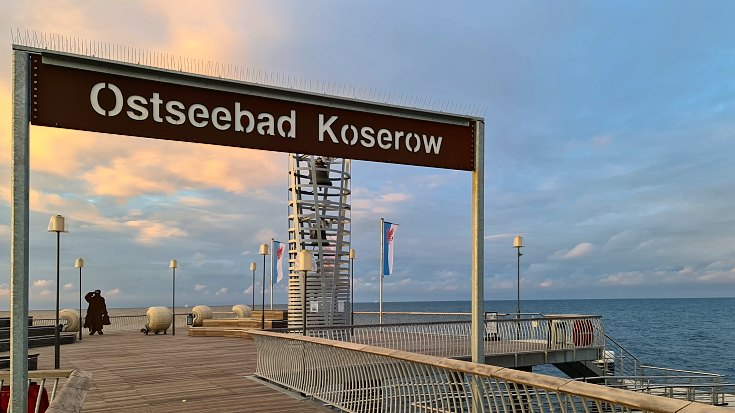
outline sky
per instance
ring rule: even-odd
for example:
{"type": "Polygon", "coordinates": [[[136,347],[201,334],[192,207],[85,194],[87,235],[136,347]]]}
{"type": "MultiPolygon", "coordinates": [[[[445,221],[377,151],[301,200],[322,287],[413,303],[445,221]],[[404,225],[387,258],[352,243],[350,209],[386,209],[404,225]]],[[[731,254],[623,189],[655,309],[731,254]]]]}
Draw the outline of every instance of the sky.
{"type": "MultiPolygon", "coordinates": [[[[125,1],[0,1],[0,29],[4,30],[6,49],[0,56],[0,264],[0,310],[9,306],[11,94],[11,29],[33,30],[228,64],[369,91],[375,96],[399,96],[399,100],[438,110],[458,104],[485,117],[485,296],[487,300],[515,300],[517,262],[512,237],[524,236],[520,270],[521,299],[735,297],[735,131],[735,24],[735,3],[727,1],[562,1],[558,2],[326,1],[125,1]]],[[[252,281],[249,263],[258,262],[257,278],[261,277],[262,257],[256,254],[260,243],[287,238],[287,154],[201,145],[31,126],[30,309],[54,308],[56,236],[46,230],[51,215],[65,215],[69,232],[61,235],[61,307],[76,307],[80,273],[73,267],[76,257],[84,257],[83,290],[101,289],[110,307],[167,305],[171,298],[170,259],[177,259],[176,300],[181,305],[251,304],[252,281]]],[[[384,301],[470,300],[470,172],[356,161],[352,165],[353,246],[359,255],[355,263],[355,301],[372,303],[378,299],[378,223],[381,218],[400,224],[395,240],[394,274],[384,279],[384,301]]],[[[286,282],[274,287],[275,303],[286,303],[286,282]]]]}

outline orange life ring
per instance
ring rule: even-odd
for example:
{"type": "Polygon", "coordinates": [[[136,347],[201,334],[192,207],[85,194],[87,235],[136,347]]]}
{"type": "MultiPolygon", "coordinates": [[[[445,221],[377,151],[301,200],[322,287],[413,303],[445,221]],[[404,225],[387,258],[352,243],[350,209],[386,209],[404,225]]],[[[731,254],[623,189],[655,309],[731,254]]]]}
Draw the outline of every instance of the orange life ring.
{"type": "Polygon", "coordinates": [[[591,320],[575,320],[573,326],[573,332],[572,332],[574,347],[581,347],[588,346],[592,345],[594,337],[594,329],[591,320]]]}

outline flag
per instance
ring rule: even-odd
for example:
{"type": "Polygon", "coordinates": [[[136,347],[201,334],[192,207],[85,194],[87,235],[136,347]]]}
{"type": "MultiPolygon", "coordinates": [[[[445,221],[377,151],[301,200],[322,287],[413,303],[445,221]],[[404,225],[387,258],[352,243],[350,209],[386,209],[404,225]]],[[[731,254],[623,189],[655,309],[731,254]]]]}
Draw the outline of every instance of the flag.
{"type": "Polygon", "coordinates": [[[391,275],[393,271],[393,262],[394,240],[395,234],[398,228],[398,224],[388,222],[384,222],[383,225],[382,235],[383,239],[383,268],[382,275],[391,275]]]}
{"type": "Polygon", "coordinates": [[[271,256],[271,270],[273,275],[277,275],[277,277],[272,277],[273,284],[277,284],[279,282],[283,279],[283,258],[285,251],[285,245],[278,241],[273,241],[273,250],[271,256]]]}

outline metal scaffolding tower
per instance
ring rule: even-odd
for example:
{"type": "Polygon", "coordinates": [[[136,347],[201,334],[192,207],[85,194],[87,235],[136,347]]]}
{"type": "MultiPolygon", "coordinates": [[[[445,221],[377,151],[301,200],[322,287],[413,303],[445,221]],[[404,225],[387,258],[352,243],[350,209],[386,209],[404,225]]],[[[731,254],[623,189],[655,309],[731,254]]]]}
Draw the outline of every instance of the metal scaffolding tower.
{"type": "Polygon", "coordinates": [[[350,193],[351,163],[349,159],[321,157],[307,155],[291,154],[289,158],[289,282],[288,319],[289,327],[301,327],[303,320],[301,283],[303,275],[294,271],[296,256],[300,250],[310,250],[314,257],[315,270],[308,273],[306,285],[306,313],[308,326],[349,324],[351,307],[349,267],[349,254],[351,237],[350,226],[350,193]]]}

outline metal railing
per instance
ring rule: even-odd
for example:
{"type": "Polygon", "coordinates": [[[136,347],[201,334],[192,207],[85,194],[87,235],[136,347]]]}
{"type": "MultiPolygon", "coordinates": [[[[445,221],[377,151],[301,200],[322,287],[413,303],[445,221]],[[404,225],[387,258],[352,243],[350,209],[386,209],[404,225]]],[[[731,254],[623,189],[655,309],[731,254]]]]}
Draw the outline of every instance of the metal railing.
{"type": "Polygon", "coordinates": [[[604,376],[635,376],[644,374],[641,370],[642,362],[636,356],[631,353],[615,340],[603,332],[601,332],[604,339],[604,351],[599,359],[594,362],[602,369],[604,376]]]}
{"type": "MultiPolygon", "coordinates": [[[[488,319],[485,323],[485,354],[502,354],[588,348],[602,349],[604,342],[604,333],[600,316],[554,316],[554,317],[514,319],[488,319]]],[[[307,335],[310,336],[370,345],[442,357],[465,357],[470,355],[470,341],[471,325],[469,321],[440,321],[442,322],[400,323],[373,325],[307,327],[307,335]]],[[[303,334],[301,327],[300,328],[274,329],[272,331],[303,334]]]]}
{"type": "MultiPolygon", "coordinates": [[[[111,324],[104,326],[104,330],[115,331],[138,331],[145,326],[147,315],[110,316],[111,324]]],[[[176,315],[176,325],[181,328],[187,327],[187,313],[182,314],[178,313],[176,315]]],[[[33,318],[33,326],[52,325],[55,323],[55,319],[37,319],[33,318]]],[[[63,323],[66,320],[59,320],[63,323]]]]}
{"type": "Polygon", "coordinates": [[[605,341],[604,348],[599,359],[593,362],[602,370],[602,375],[598,377],[586,377],[581,380],[632,391],[716,405],[727,405],[726,399],[732,402],[735,385],[727,383],[724,375],[713,373],[683,370],[644,365],[640,360],[607,334],[600,332],[605,341]]]}
{"type": "MultiPolygon", "coordinates": [[[[387,324],[402,323],[434,322],[453,321],[458,321],[471,322],[471,313],[461,312],[389,312],[383,311],[383,322],[387,324]]],[[[354,314],[355,325],[375,324],[379,324],[379,312],[360,312],[356,311],[354,314]]]]}
{"type": "Polygon", "coordinates": [[[631,391],[678,399],[693,401],[720,406],[728,404],[726,400],[732,401],[732,395],[735,391],[735,384],[725,383],[722,377],[707,377],[700,374],[684,375],[652,376],[606,376],[596,379],[595,383],[631,391]]]}
{"type": "Polygon", "coordinates": [[[684,411],[719,412],[723,409],[688,401],[671,399],[504,368],[418,354],[396,350],[320,338],[264,331],[252,331],[258,354],[256,376],[301,393],[332,407],[348,412],[587,412],[639,412],[670,413],[684,411]]]}
{"type": "MultiPolygon", "coordinates": [[[[62,380],[67,379],[71,376],[74,370],[37,370],[28,372],[29,402],[28,400],[29,408],[34,406],[33,413],[39,413],[43,406],[44,409],[55,399],[62,380]]],[[[2,392],[9,392],[9,386],[11,382],[9,371],[0,372],[0,386],[2,386],[2,392]]]]}

